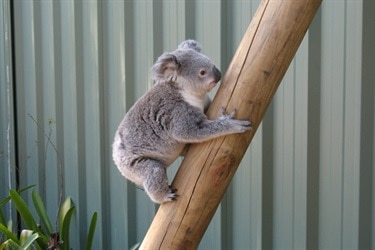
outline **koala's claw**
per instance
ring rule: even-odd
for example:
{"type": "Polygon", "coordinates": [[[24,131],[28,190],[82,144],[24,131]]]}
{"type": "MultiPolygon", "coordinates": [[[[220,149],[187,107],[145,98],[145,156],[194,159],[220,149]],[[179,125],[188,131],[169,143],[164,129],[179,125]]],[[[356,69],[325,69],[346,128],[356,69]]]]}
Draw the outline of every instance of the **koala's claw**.
{"type": "Polygon", "coordinates": [[[221,107],[221,112],[222,116],[226,115],[226,111],[224,107],[221,107]]]}
{"type": "Polygon", "coordinates": [[[175,193],[179,190],[178,189],[174,188],[171,186],[169,186],[171,193],[175,193]]]}
{"type": "Polygon", "coordinates": [[[233,119],[233,118],[237,112],[237,109],[235,109],[229,114],[226,113],[226,109],[223,107],[221,107],[222,118],[223,117],[229,117],[227,118],[233,119]]]}
{"type": "Polygon", "coordinates": [[[232,120],[233,118],[237,112],[237,109],[235,109],[228,115],[232,120]]]}
{"type": "Polygon", "coordinates": [[[176,201],[178,196],[180,196],[176,193],[177,191],[177,189],[173,188],[170,186],[169,185],[170,191],[167,195],[167,201],[176,201]]]}
{"type": "Polygon", "coordinates": [[[175,196],[171,198],[171,201],[176,201],[178,196],[180,195],[175,194],[175,196]]]}
{"type": "Polygon", "coordinates": [[[225,118],[233,119],[237,112],[237,109],[236,108],[229,114],[226,113],[226,110],[223,106],[221,109],[222,116],[220,117],[225,118]]]}

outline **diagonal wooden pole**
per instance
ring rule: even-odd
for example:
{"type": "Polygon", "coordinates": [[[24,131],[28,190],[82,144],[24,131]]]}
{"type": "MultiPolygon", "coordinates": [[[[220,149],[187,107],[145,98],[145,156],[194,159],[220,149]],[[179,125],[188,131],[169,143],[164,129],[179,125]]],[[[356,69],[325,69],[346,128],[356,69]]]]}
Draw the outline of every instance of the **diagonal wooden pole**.
{"type": "Polygon", "coordinates": [[[231,135],[204,143],[191,146],[174,179],[173,186],[177,188],[180,196],[176,202],[172,202],[161,205],[139,249],[196,249],[224,194],[272,99],[313,18],[321,3],[321,0],[262,0],[241,42],[218,91],[208,111],[208,118],[218,118],[222,106],[227,107],[228,112],[237,109],[237,118],[252,120],[254,129],[246,134],[231,135]]]}

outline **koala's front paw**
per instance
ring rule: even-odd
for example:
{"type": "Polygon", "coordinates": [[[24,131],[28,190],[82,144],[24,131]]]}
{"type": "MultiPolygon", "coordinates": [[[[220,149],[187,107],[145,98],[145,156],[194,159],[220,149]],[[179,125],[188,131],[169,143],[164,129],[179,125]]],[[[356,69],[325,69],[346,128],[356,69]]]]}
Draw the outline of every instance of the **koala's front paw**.
{"type": "Polygon", "coordinates": [[[227,114],[225,109],[226,108],[222,107],[222,115],[219,119],[227,121],[229,124],[231,129],[236,132],[238,133],[242,133],[252,129],[251,122],[252,121],[245,120],[241,120],[233,119],[237,111],[236,109],[229,114],[227,114]]]}

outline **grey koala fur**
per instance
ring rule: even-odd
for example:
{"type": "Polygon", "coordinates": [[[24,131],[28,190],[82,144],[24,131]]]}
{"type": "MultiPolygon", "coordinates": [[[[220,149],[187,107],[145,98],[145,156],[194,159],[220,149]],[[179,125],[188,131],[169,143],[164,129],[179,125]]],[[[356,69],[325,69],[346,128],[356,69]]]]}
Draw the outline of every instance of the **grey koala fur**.
{"type": "Polygon", "coordinates": [[[202,142],[233,133],[242,133],[252,128],[250,121],[233,119],[235,111],[228,115],[222,110],[222,116],[215,120],[209,120],[204,113],[210,102],[207,94],[217,83],[221,77],[221,73],[210,59],[201,53],[200,45],[195,40],[187,40],[180,44],[175,51],[162,54],[152,68],[154,86],[131,107],[120,124],[114,138],[113,149],[113,159],[122,175],[136,184],[143,186],[153,202],[160,203],[171,201],[177,198],[176,189],[169,186],[166,172],[166,168],[173,163],[183,150],[186,144],[202,142]]]}

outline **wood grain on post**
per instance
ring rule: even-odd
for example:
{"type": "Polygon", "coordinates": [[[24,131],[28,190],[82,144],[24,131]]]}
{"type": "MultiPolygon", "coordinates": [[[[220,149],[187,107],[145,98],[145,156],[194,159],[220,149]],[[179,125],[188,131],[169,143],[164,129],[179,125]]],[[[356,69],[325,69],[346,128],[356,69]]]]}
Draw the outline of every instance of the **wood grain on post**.
{"type": "Polygon", "coordinates": [[[237,119],[250,119],[253,124],[253,130],[244,134],[226,136],[204,143],[191,146],[180,167],[173,182],[173,187],[177,188],[179,196],[177,202],[171,202],[161,205],[143,241],[140,249],[196,249],[216,210],[227,188],[271,101],[314,16],[320,5],[321,0],[262,0],[253,18],[224,77],[221,85],[208,111],[208,118],[213,119],[218,118],[222,105],[230,112],[237,108],[237,119]]]}

